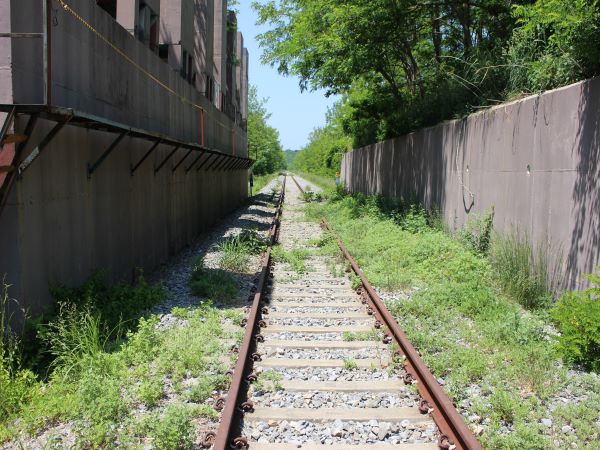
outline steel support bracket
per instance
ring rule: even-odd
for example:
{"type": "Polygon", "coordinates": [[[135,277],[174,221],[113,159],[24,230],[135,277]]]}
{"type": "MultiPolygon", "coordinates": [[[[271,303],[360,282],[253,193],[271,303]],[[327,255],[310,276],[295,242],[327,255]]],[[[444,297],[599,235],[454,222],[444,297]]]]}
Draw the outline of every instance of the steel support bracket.
{"type": "Polygon", "coordinates": [[[70,119],[64,122],[60,122],[55,125],[42,140],[23,161],[19,164],[18,169],[18,176],[21,178],[26,170],[54,138],[61,129],[68,123],[70,119]]]}
{"type": "Polygon", "coordinates": [[[206,168],[207,172],[209,170],[216,165],[216,163],[220,162],[223,155],[221,154],[219,154],[215,160],[206,168]]]}
{"type": "Polygon", "coordinates": [[[197,168],[196,170],[197,172],[201,170],[203,166],[207,165],[206,164],[214,155],[212,152],[197,168]]]}
{"type": "Polygon", "coordinates": [[[136,164],[131,166],[130,169],[131,176],[133,176],[135,172],[139,167],[154,151],[162,141],[162,139],[158,139],[152,146],[136,164]]]}
{"type": "Polygon", "coordinates": [[[154,170],[154,174],[156,175],[161,169],[170,159],[174,154],[180,147],[180,145],[176,145],[173,149],[163,160],[154,170]]]}
{"type": "Polygon", "coordinates": [[[206,153],[204,152],[200,152],[200,153],[196,159],[194,160],[190,166],[188,166],[185,172],[186,174],[190,171],[192,170],[192,169],[203,156],[206,153]]]}
{"type": "Polygon", "coordinates": [[[88,178],[91,178],[92,174],[97,170],[102,163],[109,155],[118,145],[121,141],[128,133],[123,132],[118,136],[104,152],[92,165],[88,163],[88,167],[87,171],[88,175],[88,178]]]}
{"type": "Polygon", "coordinates": [[[229,160],[229,156],[225,155],[224,156],[224,157],[218,164],[217,163],[213,169],[213,171],[221,170],[221,169],[229,160]]]}
{"type": "Polygon", "coordinates": [[[237,161],[237,157],[233,157],[220,169],[223,171],[229,171],[229,170],[237,161]]]}
{"type": "Polygon", "coordinates": [[[188,156],[192,153],[193,149],[189,149],[187,153],[182,158],[172,169],[172,172],[175,172],[182,163],[186,160],[188,156]]]}

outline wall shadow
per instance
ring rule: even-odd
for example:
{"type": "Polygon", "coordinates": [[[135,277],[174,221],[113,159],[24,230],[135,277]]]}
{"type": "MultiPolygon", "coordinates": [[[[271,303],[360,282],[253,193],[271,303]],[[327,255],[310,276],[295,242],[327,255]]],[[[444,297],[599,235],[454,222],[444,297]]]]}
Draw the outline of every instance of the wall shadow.
{"type": "Polygon", "coordinates": [[[567,257],[567,281],[569,286],[575,286],[581,284],[580,273],[591,273],[595,265],[600,264],[600,120],[600,77],[583,84],[580,103],[577,113],[579,128],[571,153],[573,158],[577,160],[576,177],[572,194],[573,205],[571,211],[573,222],[572,235],[567,257]]]}

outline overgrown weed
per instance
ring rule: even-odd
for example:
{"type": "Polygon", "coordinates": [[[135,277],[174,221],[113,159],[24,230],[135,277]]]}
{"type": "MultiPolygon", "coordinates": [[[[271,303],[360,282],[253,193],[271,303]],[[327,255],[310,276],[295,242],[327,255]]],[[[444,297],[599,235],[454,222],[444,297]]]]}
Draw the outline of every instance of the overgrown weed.
{"type": "Polygon", "coordinates": [[[222,269],[237,272],[247,272],[249,260],[251,255],[260,254],[266,247],[266,240],[254,229],[245,229],[240,233],[224,240],[216,246],[220,254],[219,261],[219,267],[222,269]]]}
{"type": "MultiPolygon", "coordinates": [[[[551,416],[557,427],[569,424],[568,419],[552,415],[545,405],[562,389],[567,378],[566,370],[557,358],[547,311],[540,308],[544,301],[530,303],[541,306],[528,311],[498,287],[496,269],[485,255],[488,225],[476,228],[482,232],[473,233],[471,244],[466,245],[443,230],[417,208],[404,208],[405,213],[390,214],[381,197],[341,196],[324,204],[310,204],[306,206],[306,216],[315,221],[325,216],[358,262],[371,283],[386,290],[405,289],[410,298],[388,302],[388,307],[435,375],[444,379],[444,387],[456,404],[467,399],[473,402],[472,410],[481,417],[491,418],[481,442],[487,448],[542,448],[552,445],[545,428],[538,425],[541,418],[551,416]],[[473,401],[473,384],[481,389],[473,401]],[[507,435],[501,432],[508,425],[512,431],[507,435]]],[[[595,317],[588,309],[590,300],[599,294],[588,292],[581,298],[565,300],[562,310],[565,322],[588,323],[575,318],[580,316],[595,317]],[[582,306],[580,310],[573,307],[572,302],[582,306]]],[[[550,299],[554,284],[551,277],[541,288],[523,291],[537,294],[525,298],[550,299]]],[[[577,340],[583,347],[592,334],[600,335],[596,328],[584,326],[587,331],[577,340]]],[[[578,424],[581,430],[593,428],[593,419],[582,419],[578,424]]],[[[335,258],[338,250],[335,245],[325,245],[323,250],[335,258]]],[[[600,414],[600,403],[598,399],[588,405],[594,411],[600,414]]],[[[573,441],[571,436],[553,436],[563,444],[573,441]]],[[[542,260],[532,274],[544,273],[542,260]]],[[[575,440],[579,446],[586,442],[586,436],[575,440]]],[[[595,378],[592,390],[600,388],[599,381],[595,378]]],[[[521,260],[529,263],[530,251],[521,260]]]]}
{"type": "Polygon", "coordinates": [[[201,257],[194,262],[192,274],[190,281],[190,287],[194,295],[198,297],[225,302],[231,301],[235,296],[237,292],[237,284],[232,275],[221,269],[211,269],[204,267],[204,261],[201,257]]]}
{"type": "Polygon", "coordinates": [[[490,255],[490,261],[499,284],[504,291],[512,298],[527,309],[537,309],[550,306],[561,284],[557,260],[559,259],[546,242],[536,245],[532,243],[527,234],[517,229],[513,229],[506,233],[494,235],[490,255]]]}

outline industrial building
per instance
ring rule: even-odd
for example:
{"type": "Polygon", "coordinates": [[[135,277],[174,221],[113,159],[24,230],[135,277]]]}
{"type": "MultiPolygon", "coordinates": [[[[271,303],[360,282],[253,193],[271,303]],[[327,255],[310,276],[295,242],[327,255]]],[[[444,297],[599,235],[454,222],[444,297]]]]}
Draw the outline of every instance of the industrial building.
{"type": "Polygon", "coordinates": [[[151,270],[179,251],[228,212],[240,205],[247,198],[247,172],[252,163],[247,153],[248,57],[234,12],[228,11],[227,0],[8,0],[0,4],[0,142],[0,274],[10,286],[9,294],[34,316],[52,304],[48,287],[58,283],[70,285],[81,283],[96,270],[104,270],[112,281],[129,281],[138,268],[151,270]]]}

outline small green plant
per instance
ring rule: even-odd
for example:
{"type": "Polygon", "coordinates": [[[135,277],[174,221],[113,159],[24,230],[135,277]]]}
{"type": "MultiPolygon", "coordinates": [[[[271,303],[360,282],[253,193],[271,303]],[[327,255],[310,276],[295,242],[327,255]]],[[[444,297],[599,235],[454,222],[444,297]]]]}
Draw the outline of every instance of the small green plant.
{"type": "Polygon", "coordinates": [[[469,219],[465,225],[457,233],[457,238],[460,241],[470,249],[476,253],[483,255],[487,255],[490,248],[493,225],[494,209],[493,207],[482,216],[475,215],[469,219]]]}
{"type": "Polygon", "coordinates": [[[265,393],[283,390],[283,387],[281,383],[283,379],[283,375],[276,371],[272,370],[268,370],[261,373],[257,380],[253,385],[253,389],[258,392],[263,392],[265,393]]]}
{"type": "Polygon", "coordinates": [[[277,245],[272,248],[272,254],[275,261],[289,264],[294,272],[299,273],[306,273],[309,271],[307,266],[305,260],[310,254],[309,250],[301,249],[294,249],[290,251],[285,251],[282,246],[277,245]]]}
{"type": "Polygon", "coordinates": [[[182,450],[192,448],[194,441],[194,427],[191,421],[191,413],[190,409],[182,406],[169,406],[162,417],[157,421],[151,433],[154,439],[155,448],[167,450],[182,450]]]}
{"type": "Polygon", "coordinates": [[[198,381],[198,383],[193,385],[188,392],[188,399],[193,402],[198,403],[202,403],[212,396],[214,391],[220,390],[226,388],[228,384],[228,379],[223,375],[202,375],[198,381]]]}
{"type": "Polygon", "coordinates": [[[202,259],[198,259],[195,263],[191,277],[190,286],[193,294],[198,297],[222,301],[231,300],[237,294],[237,284],[234,278],[225,271],[217,269],[209,269],[204,267],[204,263],[202,259]]]}
{"type": "Polygon", "coordinates": [[[343,369],[348,370],[355,370],[359,367],[358,366],[355,360],[351,358],[344,358],[343,363],[343,369]]]}
{"type": "Polygon", "coordinates": [[[346,331],[342,333],[342,337],[343,341],[379,341],[379,333],[374,329],[370,331],[358,332],[350,332],[346,331]]]}
{"type": "Polygon", "coordinates": [[[541,308],[549,305],[560,284],[558,272],[557,256],[550,251],[548,244],[542,243],[535,247],[526,234],[517,230],[512,230],[504,235],[496,235],[491,248],[490,261],[502,290],[512,298],[526,308],[532,309],[541,308]]]}
{"type": "Polygon", "coordinates": [[[582,364],[586,368],[600,373],[600,274],[592,274],[587,276],[593,286],[580,292],[566,292],[557,302],[551,312],[551,316],[559,329],[558,346],[559,351],[565,361],[572,363],[582,364]]]}
{"type": "Polygon", "coordinates": [[[239,234],[228,238],[217,245],[217,249],[220,253],[219,265],[222,269],[239,272],[246,272],[249,260],[249,256],[255,254],[260,254],[266,246],[266,240],[261,237],[256,229],[246,229],[239,234]]]}
{"type": "Polygon", "coordinates": [[[158,402],[164,395],[163,386],[161,380],[156,378],[152,379],[144,380],[139,387],[138,392],[138,398],[145,406],[149,408],[155,406],[158,402]]]}

